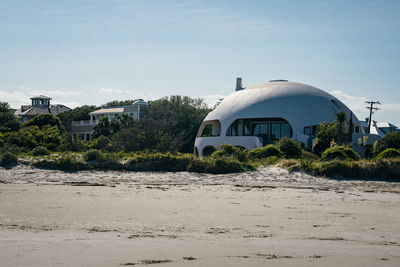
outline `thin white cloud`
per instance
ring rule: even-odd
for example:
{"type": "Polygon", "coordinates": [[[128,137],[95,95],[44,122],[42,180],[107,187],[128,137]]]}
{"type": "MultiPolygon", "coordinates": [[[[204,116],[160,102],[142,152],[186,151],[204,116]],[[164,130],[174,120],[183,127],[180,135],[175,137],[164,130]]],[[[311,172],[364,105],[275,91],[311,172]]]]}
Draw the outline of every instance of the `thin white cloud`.
{"type": "Polygon", "coordinates": [[[219,100],[224,98],[226,96],[219,94],[209,94],[211,95],[200,96],[208,106],[213,107],[219,100]]]}
{"type": "MultiPolygon", "coordinates": [[[[134,99],[138,99],[140,98],[146,100],[144,101],[150,100],[154,100],[160,98],[164,96],[154,94],[152,93],[140,91],[126,90],[119,89],[115,88],[101,88],[97,90],[100,94],[105,95],[120,95],[117,97],[115,97],[111,100],[119,100],[134,99]]],[[[110,98],[107,99],[103,98],[106,101],[110,100],[110,98]]]]}
{"type": "MultiPolygon", "coordinates": [[[[61,104],[66,106],[72,109],[76,108],[77,107],[82,106],[82,104],[78,102],[72,101],[65,101],[67,102],[57,103],[53,103],[56,104],[61,104]]],[[[88,104],[87,104],[85,105],[90,105],[88,104]]]]}
{"type": "Polygon", "coordinates": [[[79,91],[73,90],[31,90],[33,91],[29,91],[29,94],[33,96],[36,95],[45,95],[53,98],[58,96],[61,97],[71,97],[82,96],[87,95],[84,93],[79,91]]]}
{"type": "Polygon", "coordinates": [[[366,103],[364,102],[368,101],[368,98],[364,96],[354,96],[347,94],[340,90],[336,90],[329,92],[336,97],[349,107],[353,112],[360,113],[365,113],[366,109],[366,103]]]}
{"type": "Polygon", "coordinates": [[[390,111],[400,112],[400,103],[382,103],[381,110],[390,111]]]}
{"type": "Polygon", "coordinates": [[[19,91],[9,92],[0,90],[0,101],[9,103],[9,105],[13,108],[19,108],[21,104],[22,105],[25,105],[30,103],[29,94],[25,93],[27,92],[19,91]]]}
{"type": "Polygon", "coordinates": [[[133,92],[128,90],[124,90],[113,88],[101,88],[97,90],[100,92],[98,93],[105,94],[130,94],[133,92]]]}
{"type": "MultiPolygon", "coordinates": [[[[336,97],[349,107],[358,117],[360,119],[367,118],[369,115],[369,110],[365,107],[368,105],[364,102],[371,100],[364,96],[354,96],[346,94],[339,90],[336,90],[329,92],[336,97]]],[[[400,125],[399,117],[397,112],[400,112],[400,103],[389,103],[381,102],[383,104],[376,106],[381,109],[377,112],[374,112],[373,119],[379,121],[388,121],[396,125],[400,125]]]]}
{"type": "MultiPolygon", "coordinates": [[[[354,111],[357,111],[365,113],[366,108],[367,104],[365,102],[371,100],[364,96],[354,96],[347,94],[346,94],[339,90],[335,90],[330,92],[330,93],[336,97],[344,103],[351,109],[354,111]]],[[[382,103],[382,104],[378,106],[382,111],[387,111],[396,112],[400,111],[400,103],[382,103]]]]}
{"type": "Polygon", "coordinates": [[[53,98],[52,104],[63,104],[69,107],[76,107],[82,104],[76,102],[76,97],[81,97],[87,95],[85,93],[74,90],[36,90],[25,87],[19,87],[19,89],[15,91],[11,92],[0,90],[0,101],[7,102],[11,107],[16,109],[23,105],[27,105],[31,104],[30,97],[38,95],[45,95],[49,97],[53,98]]]}

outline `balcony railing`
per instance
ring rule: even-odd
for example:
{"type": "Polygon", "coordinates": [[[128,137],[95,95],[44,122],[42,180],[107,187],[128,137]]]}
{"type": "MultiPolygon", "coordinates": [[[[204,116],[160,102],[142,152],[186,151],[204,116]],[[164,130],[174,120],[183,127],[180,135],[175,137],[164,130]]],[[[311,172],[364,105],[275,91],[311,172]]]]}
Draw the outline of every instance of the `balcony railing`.
{"type": "Polygon", "coordinates": [[[72,126],[83,126],[94,125],[98,123],[98,121],[82,120],[80,121],[72,121],[72,126]]]}

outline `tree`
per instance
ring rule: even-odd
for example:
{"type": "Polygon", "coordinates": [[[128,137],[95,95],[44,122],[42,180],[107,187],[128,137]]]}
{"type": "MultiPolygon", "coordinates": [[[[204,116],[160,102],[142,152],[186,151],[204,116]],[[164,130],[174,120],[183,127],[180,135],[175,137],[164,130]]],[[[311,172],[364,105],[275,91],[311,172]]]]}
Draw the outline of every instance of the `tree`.
{"type": "Polygon", "coordinates": [[[33,149],[38,146],[42,146],[48,149],[52,150],[56,150],[60,145],[64,143],[65,139],[65,135],[59,130],[57,126],[45,125],[40,128],[36,125],[22,128],[17,132],[11,132],[6,134],[5,138],[7,146],[16,146],[20,148],[29,149],[33,149]]]}
{"type": "Polygon", "coordinates": [[[121,101],[115,100],[107,103],[103,105],[102,106],[102,107],[106,107],[123,106],[132,105],[134,102],[138,100],[139,99],[135,99],[131,100],[125,100],[121,101]]]}
{"type": "Polygon", "coordinates": [[[134,123],[136,119],[131,116],[128,114],[121,114],[117,116],[111,121],[111,125],[113,129],[113,133],[115,133],[121,130],[122,129],[127,128],[134,125],[134,123]]]}
{"type": "Polygon", "coordinates": [[[25,127],[36,126],[37,126],[40,128],[44,127],[45,126],[55,126],[60,130],[62,130],[61,122],[59,118],[51,114],[47,113],[48,114],[42,114],[37,116],[32,119],[31,119],[24,124],[25,127]]]}
{"type": "Polygon", "coordinates": [[[125,128],[129,128],[129,127],[133,126],[136,119],[131,116],[127,114],[120,114],[110,121],[111,120],[106,117],[100,119],[99,123],[94,127],[94,131],[93,134],[95,138],[102,136],[110,137],[125,128]]]}
{"type": "Polygon", "coordinates": [[[106,117],[104,117],[100,119],[100,120],[94,127],[93,133],[93,137],[96,138],[100,136],[104,136],[108,137],[112,135],[113,131],[110,120],[106,117]]]}
{"type": "Polygon", "coordinates": [[[337,141],[339,145],[343,144],[344,141],[345,143],[345,138],[344,140],[345,134],[344,136],[345,131],[344,127],[344,123],[346,120],[346,116],[345,112],[340,112],[336,114],[337,128],[337,141]]]}
{"type": "Polygon", "coordinates": [[[90,105],[83,105],[85,106],[78,107],[74,109],[61,113],[58,116],[63,126],[67,132],[71,130],[71,125],[72,121],[89,120],[90,118],[89,113],[99,109],[99,108],[93,105],[89,106],[90,105]]]}
{"type": "Polygon", "coordinates": [[[389,148],[398,149],[400,149],[400,132],[393,132],[389,133],[384,137],[375,143],[373,147],[373,155],[376,156],[380,153],[389,148]]]}
{"type": "Polygon", "coordinates": [[[344,112],[341,112],[336,115],[336,120],[331,123],[323,123],[318,126],[316,137],[314,141],[314,152],[320,155],[327,149],[331,147],[331,142],[335,142],[339,144],[346,144],[346,136],[347,130],[345,124],[346,117],[344,112]]]}
{"type": "Polygon", "coordinates": [[[20,128],[22,124],[20,120],[15,116],[12,110],[7,102],[0,102],[0,132],[5,133],[5,132],[18,131],[20,128]]]}
{"type": "Polygon", "coordinates": [[[198,129],[206,115],[211,111],[200,97],[195,99],[185,96],[170,96],[154,101],[149,102],[150,108],[148,109],[148,113],[145,117],[145,120],[149,120],[158,128],[156,129],[173,138],[176,145],[177,146],[173,149],[182,152],[192,152],[193,150],[194,143],[198,129]]]}
{"type": "Polygon", "coordinates": [[[287,158],[300,158],[302,154],[301,149],[301,143],[299,142],[297,142],[287,137],[283,137],[275,144],[278,149],[282,152],[286,159],[287,158]]]}
{"type": "Polygon", "coordinates": [[[192,152],[196,135],[201,123],[210,110],[203,102],[202,99],[194,99],[184,96],[170,96],[154,101],[150,101],[146,113],[139,121],[135,121],[133,125],[120,132],[112,138],[113,147],[118,150],[133,151],[148,149],[162,151],[162,152],[169,151],[192,152]]]}

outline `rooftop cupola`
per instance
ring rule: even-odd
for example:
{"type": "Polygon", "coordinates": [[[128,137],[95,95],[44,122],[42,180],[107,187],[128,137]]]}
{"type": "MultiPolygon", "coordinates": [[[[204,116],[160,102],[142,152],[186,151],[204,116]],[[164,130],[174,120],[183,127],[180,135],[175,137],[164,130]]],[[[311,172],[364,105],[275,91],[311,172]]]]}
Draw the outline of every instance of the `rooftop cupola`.
{"type": "Polygon", "coordinates": [[[47,108],[51,107],[50,106],[50,102],[51,98],[43,95],[38,95],[40,96],[35,96],[30,98],[32,101],[32,107],[47,108]]]}

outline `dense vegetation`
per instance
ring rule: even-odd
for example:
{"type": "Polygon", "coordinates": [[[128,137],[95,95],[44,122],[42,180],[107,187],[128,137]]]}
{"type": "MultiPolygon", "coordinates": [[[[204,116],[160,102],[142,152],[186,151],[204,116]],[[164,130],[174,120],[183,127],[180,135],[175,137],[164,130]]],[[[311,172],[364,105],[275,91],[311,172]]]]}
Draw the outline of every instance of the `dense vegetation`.
{"type": "Polygon", "coordinates": [[[90,119],[89,113],[98,109],[100,108],[93,105],[92,106],[84,105],[85,106],[78,107],[74,109],[64,112],[58,115],[59,118],[65,130],[68,131],[71,129],[71,122],[73,121],[88,120],[90,119]]]}
{"type": "Polygon", "coordinates": [[[189,153],[193,152],[194,141],[199,127],[205,116],[209,113],[210,109],[205,105],[201,99],[193,99],[188,97],[176,96],[172,96],[149,102],[149,107],[144,117],[137,121],[135,121],[127,127],[121,127],[120,130],[111,135],[111,151],[119,151],[123,150],[129,152],[145,150],[165,152],[175,152],[189,153]]]}
{"type": "Polygon", "coordinates": [[[348,137],[348,130],[346,126],[346,116],[344,112],[339,112],[336,116],[336,120],[331,123],[323,123],[318,126],[316,137],[314,141],[314,151],[320,156],[325,150],[329,148],[334,144],[340,145],[345,144],[349,142],[348,137]]]}
{"type": "Polygon", "coordinates": [[[0,133],[8,132],[17,131],[19,130],[22,124],[22,123],[19,119],[15,117],[13,112],[10,107],[8,103],[4,102],[0,102],[0,133]]]}
{"type": "MultiPolygon", "coordinates": [[[[73,140],[67,132],[72,120],[89,120],[88,114],[98,108],[94,106],[83,106],[61,114],[57,118],[49,114],[40,115],[23,124],[15,116],[7,103],[0,103],[0,166],[12,166],[17,164],[19,159],[31,162],[35,167],[74,171],[92,169],[100,169],[142,171],[185,171],[219,173],[225,173],[255,170],[258,166],[276,164],[287,169],[307,172],[312,174],[333,177],[400,179],[400,133],[391,133],[373,145],[373,159],[362,160],[350,147],[345,115],[340,112],[334,122],[319,125],[315,142],[315,154],[301,149],[301,144],[288,138],[283,138],[274,144],[248,151],[242,147],[223,145],[215,151],[210,151],[209,156],[202,158],[195,157],[192,153],[196,133],[202,121],[210,110],[200,99],[178,96],[172,96],[149,102],[149,107],[139,121],[127,115],[119,116],[112,121],[102,120],[95,128],[95,139],[85,143],[79,139],[73,140]]],[[[135,100],[124,102],[113,101],[105,105],[127,105],[135,100]]]]}

